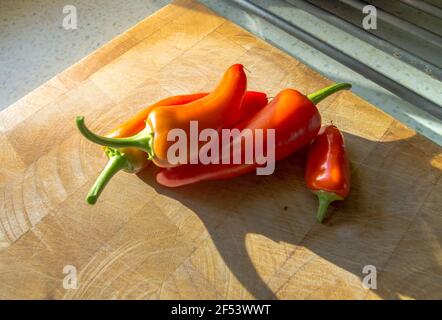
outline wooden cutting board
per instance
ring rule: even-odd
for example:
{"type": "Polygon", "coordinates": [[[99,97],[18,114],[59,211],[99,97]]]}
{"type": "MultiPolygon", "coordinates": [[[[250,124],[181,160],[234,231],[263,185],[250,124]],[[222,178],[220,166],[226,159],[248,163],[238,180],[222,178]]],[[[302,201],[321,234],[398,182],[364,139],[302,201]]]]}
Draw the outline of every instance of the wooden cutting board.
{"type": "Polygon", "coordinates": [[[222,299],[276,298],[280,299],[307,298],[380,299],[389,298],[442,298],[442,152],[441,148],[350,92],[339,93],[319,105],[325,124],[331,120],[344,131],[352,165],[352,194],[346,201],[335,206],[331,217],[324,226],[315,221],[316,199],[303,185],[304,154],[300,153],[280,162],[274,175],[258,177],[252,174],[227,181],[202,183],[177,189],[168,189],[157,185],[151,167],[138,176],[119,172],[95,206],[86,205],[85,195],[106,161],[100,147],[87,141],[77,132],[74,121],[76,115],[84,115],[93,130],[104,133],[144,106],[169,95],[211,90],[225,69],[233,63],[243,63],[248,70],[249,89],[266,91],[271,97],[283,88],[292,87],[308,94],[333,83],[293,58],[262,41],[196,2],[183,0],[175,2],[151,16],[0,113],[0,298],[58,298],[222,299]],[[371,264],[377,269],[377,290],[367,290],[362,287],[363,267],[371,264]],[[62,282],[76,270],[78,278],[77,289],[65,289],[62,282]]]}

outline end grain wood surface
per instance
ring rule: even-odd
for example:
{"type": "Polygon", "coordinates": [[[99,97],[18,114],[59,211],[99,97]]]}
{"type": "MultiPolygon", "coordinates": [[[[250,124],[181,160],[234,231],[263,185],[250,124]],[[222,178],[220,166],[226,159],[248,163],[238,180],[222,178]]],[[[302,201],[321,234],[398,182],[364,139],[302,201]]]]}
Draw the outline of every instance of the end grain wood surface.
{"type": "Polygon", "coordinates": [[[442,298],[442,170],[441,148],[350,92],[341,92],[319,104],[324,123],[331,120],[344,131],[352,167],[352,191],[347,201],[335,205],[331,218],[323,226],[315,221],[317,199],[304,187],[303,176],[305,153],[300,152],[278,163],[276,172],[271,176],[248,175],[227,181],[202,183],[177,189],[164,188],[155,183],[152,166],[139,175],[119,173],[110,183],[95,206],[86,205],[85,195],[106,161],[101,148],[87,141],[77,132],[74,122],[75,115],[84,115],[93,130],[104,133],[147,104],[170,95],[211,90],[224,70],[233,63],[243,63],[248,70],[249,89],[267,91],[271,97],[284,87],[293,87],[307,94],[330,84],[329,80],[194,1],[180,0],[165,7],[0,113],[0,298],[86,299],[91,298],[184,299],[236,299],[275,298],[280,299],[337,298],[347,299],[442,298]],[[63,289],[63,268],[67,265],[76,266],[79,278],[77,291],[63,289]],[[377,290],[365,290],[362,285],[364,265],[374,265],[378,270],[377,290]]]}

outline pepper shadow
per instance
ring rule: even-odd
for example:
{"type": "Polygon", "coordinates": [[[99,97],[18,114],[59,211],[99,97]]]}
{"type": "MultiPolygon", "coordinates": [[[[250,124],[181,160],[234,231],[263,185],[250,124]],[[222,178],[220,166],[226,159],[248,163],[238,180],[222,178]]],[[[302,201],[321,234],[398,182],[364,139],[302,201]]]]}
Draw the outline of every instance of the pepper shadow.
{"type": "MultiPolygon", "coordinates": [[[[317,200],[304,184],[303,177],[307,152],[306,148],[277,163],[276,171],[270,176],[257,176],[253,173],[225,181],[209,181],[177,188],[166,188],[156,183],[153,170],[147,170],[139,174],[140,178],[155,188],[157,192],[179,201],[194,212],[205,225],[213,243],[226,265],[245,289],[257,299],[276,299],[284,289],[282,298],[294,296],[297,292],[306,288],[289,285],[300,268],[293,267],[303,258],[297,255],[297,249],[302,247],[337,267],[353,274],[361,280],[365,275],[362,271],[365,265],[373,265],[378,269],[377,289],[372,292],[381,298],[394,299],[405,297],[420,299],[442,297],[441,275],[442,267],[436,255],[442,244],[442,218],[440,214],[442,185],[441,176],[442,159],[440,147],[420,135],[398,140],[396,134],[402,129],[399,127],[383,136],[389,142],[376,142],[344,132],[347,147],[352,168],[351,195],[344,201],[334,203],[324,224],[317,223],[315,219],[317,200]],[[253,237],[253,246],[247,246],[249,236],[253,237]],[[273,246],[272,241],[279,244],[273,246]]],[[[318,279],[317,290],[324,280],[319,272],[316,279],[315,274],[310,274],[309,287],[318,279]]],[[[356,291],[366,297],[370,291],[358,287],[356,291]]],[[[335,276],[333,272],[325,277],[333,282],[335,276]]],[[[310,263],[319,263],[319,259],[313,259],[310,263]]],[[[307,297],[316,296],[313,291],[307,297]]],[[[330,290],[339,289],[331,285],[330,290]]]]}

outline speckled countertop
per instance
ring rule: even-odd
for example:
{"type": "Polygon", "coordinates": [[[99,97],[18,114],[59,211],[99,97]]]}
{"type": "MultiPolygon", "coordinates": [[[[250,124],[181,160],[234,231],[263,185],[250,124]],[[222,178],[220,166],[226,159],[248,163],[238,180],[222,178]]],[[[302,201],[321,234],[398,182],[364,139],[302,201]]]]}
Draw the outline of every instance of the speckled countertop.
{"type": "MultiPolygon", "coordinates": [[[[66,30],[62,27],[63,7],[68,4],[63,0],[0,0],[0,110],[6,107],[113,38],[168,3],[164,0],[96,0],[92,1],[74,0],[68,2],[77,8],[78,18],[78,30],[66,30]]],[[[333,80],[350,82],[354,84],[353,91],[442,146],[442,122],[395,96],[372,82],[264,21],[238,9],[229,2],[209,0],[201,1],[217,12],[291,54],[298,59],[333,80]]],[[[437,103],[442,103],[442,87],[440,81],[429,78],[424,74],[395,60],[356,38],[299,9],[284,6],[282,1],[256,0],[259,4],[283,16],[287,19],[308,27],[309,32],[332,43],[338,43],[345,51],[390,75],[404,85],[416,87],[421,92],[426,93],[437,103]],[[397,73],[397,69],[409,68],[408,72],[397,73]]]]}
{"type": "Polygon", "coordinates": [[[0,110],[8,106],[20,98],[95,50],[118,35],[170,2],[165,0],[91,0],[0,0],[0,110]],[[68,4],[77,7],[77,30],[65,30],[62,26],[63,19],[66,15],[62,10],[68,4]]]}

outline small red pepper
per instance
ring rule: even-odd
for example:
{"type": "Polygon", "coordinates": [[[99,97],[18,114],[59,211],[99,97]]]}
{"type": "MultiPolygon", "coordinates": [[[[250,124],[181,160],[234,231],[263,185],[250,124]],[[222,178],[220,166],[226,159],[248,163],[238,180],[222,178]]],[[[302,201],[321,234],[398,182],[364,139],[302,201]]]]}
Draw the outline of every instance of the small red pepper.
{"type": "MultiPolygon", "coordinates": [[[[235,127],[235,128],[241,130],[250,128],[255,135],[255,129],[275,129],[275,161],[285,157],[311,142],[316,137],[321,125],[321,117],[315,105],[323,99],[336,92],[343,89],[349,89],[352,85],[345,83],[341,83],[330,86],[308,96],[305,96],[297,91],[292,89],[287,89],[282,91],[265,107],[250,119],[235,127]]],[[[254,170],[259,166],[256,162],[249,164],[245,163],[241,164],[235,164],[231,160],[229,164],[209,164],[205,165],[201,164],[194,165],[190,164],[160,170],[156,177],[158,183],[170,187],[176,187],[207,180],[227,179],[247,173],[254,170]]],[[[242,156],[243,160],[245,157],[245,148],[241,148],[242,156]]]]}
{"type": "Polygon", "coordinates": [[[322,222],[326,215],[327,209],[330,203],[337,200],[342,200],[349,194],[350,188],[350,180],[349,165],[345,150],[344,138],[342,134],[336,126],[332,125],[322,127],[311,147],[308,155],[305,179],[308,188],[312,190],[317,196],[319,200],[319,206],[317,214],[317,221],[322,222]]]}

